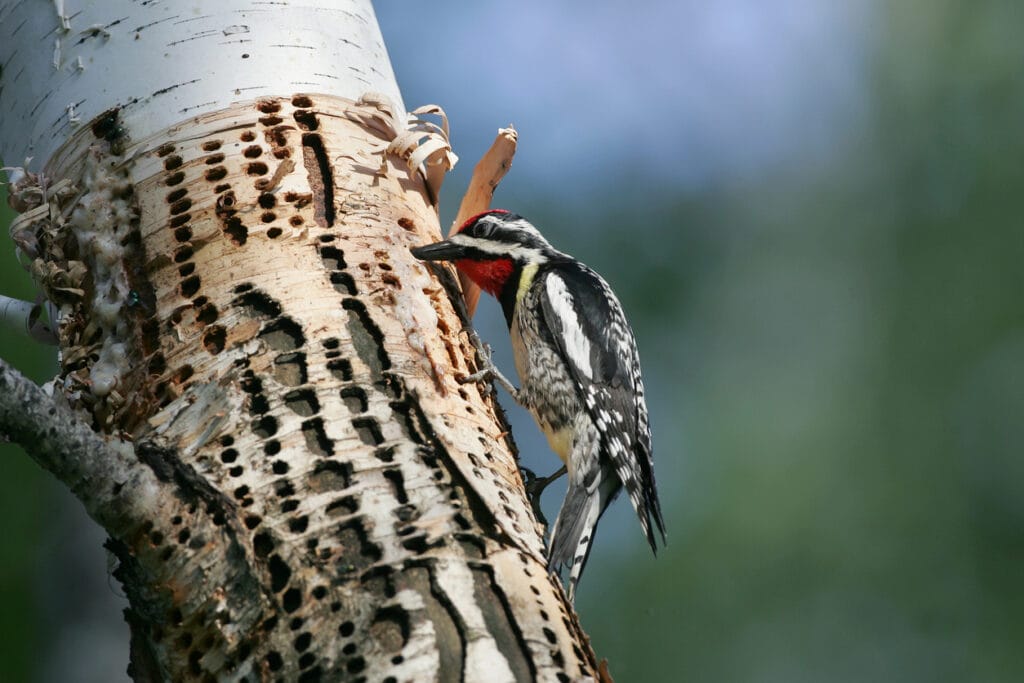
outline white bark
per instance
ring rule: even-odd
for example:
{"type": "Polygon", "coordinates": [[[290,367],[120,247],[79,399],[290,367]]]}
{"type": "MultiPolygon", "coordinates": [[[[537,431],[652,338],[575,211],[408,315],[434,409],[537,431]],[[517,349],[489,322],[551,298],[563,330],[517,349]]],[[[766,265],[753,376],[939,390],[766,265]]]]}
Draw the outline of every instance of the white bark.
{"type": "Polygon", "coordinates": [[[120,107],[120,124],[139,140],[194,116],[222,109],[233,102],[296,92],[327,93],[355,101],[366,92],[376,92],[397,112],[405,112],[370,0],[320,0],[316,2],[239,0],[143,2],[128,0],[4,0],[0,5],[0,83],[6,91],[0,99],[0,159],[10,166],[20,166],[27,157],[45,163],[76,129],[113,107],[120,107]]]}

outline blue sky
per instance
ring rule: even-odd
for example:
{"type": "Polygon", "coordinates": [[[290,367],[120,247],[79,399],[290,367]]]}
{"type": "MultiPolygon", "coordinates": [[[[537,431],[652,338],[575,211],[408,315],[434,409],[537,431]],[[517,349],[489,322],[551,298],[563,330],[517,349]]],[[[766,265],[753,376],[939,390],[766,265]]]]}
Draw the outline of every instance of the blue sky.
{"type": "Polygon", "coordinates": [[[522,135],[514,175],[543,187],[566,180],[565,165],[578,171],[573,177],[579,189],[598,189],[621,172],[661,190],[700,188],[823,159],[852,134],[869,97],[863,90],[873,28],[870,0],[830,3],[813,0],[722,0],[711,3],[688,0],[594,4],[523,1],[511,6],[504,3],[464,3],[442,0],[415,10],[408,3],[376,2],[378,17],[408,109],[431,101],[444,107],[452,120],[454,144],[466,174],[499,127],[513,122],[522,135]]]}

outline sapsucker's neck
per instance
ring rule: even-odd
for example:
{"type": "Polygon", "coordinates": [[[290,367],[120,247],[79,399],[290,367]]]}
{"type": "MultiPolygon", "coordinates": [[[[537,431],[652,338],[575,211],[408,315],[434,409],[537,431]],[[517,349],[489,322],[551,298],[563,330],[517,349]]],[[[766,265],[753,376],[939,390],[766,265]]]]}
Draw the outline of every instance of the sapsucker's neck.
{"type": "Polygon", "coordinates": [[[502,305],[507,324],[511,330],[512,320],[516,307],[527,293],[534,281],[540,267],[542,263],[530,263],[526,264],[516,264],[512,273],[499,293],[498,298],[502,305]]]}
{"type": "Polygon", "coordinates": [[[522,267],[517,265],[510,276],[505,282],[497,297],[501,305],[509,329],[511,329],[513,317],[517,300],[517,294],[522,273],[522,267]]]}

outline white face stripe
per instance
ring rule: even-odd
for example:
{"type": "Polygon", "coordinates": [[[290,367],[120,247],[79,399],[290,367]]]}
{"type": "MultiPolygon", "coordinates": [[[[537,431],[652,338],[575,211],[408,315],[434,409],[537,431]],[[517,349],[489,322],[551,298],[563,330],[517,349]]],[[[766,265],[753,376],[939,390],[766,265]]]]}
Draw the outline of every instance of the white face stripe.
{"type": "Polygon", "coordinates": [[[473,237],[459,233],[448,239],[451,243],[470,248],[477,249],[485,253],[492,254],[498,257],[505,257],[525,263],[541,263],[546,260],[540,250],[497,240],[473,237]]]}
{"type": "Polygon", "coordinates": [[[545,283],[548,298],[560,324],[563,344],[566,354],[586,378],[593,380],[593,372],[591,366],[591,345],[589,340],[582,329],[578,316],[573,306],[572,298],[564,281],[559,275],[553,273],[546,278],[545,283]]]}
{"type": "Polygon", "coordinates": [[[487,223],[502,228],[509,228],[518,230],[529,233],[537,238],[544,239],[536,227],[521,217],[515,220],[510,220],[507,214],[489,214],[478,219],[478,223],[487,223]]]}

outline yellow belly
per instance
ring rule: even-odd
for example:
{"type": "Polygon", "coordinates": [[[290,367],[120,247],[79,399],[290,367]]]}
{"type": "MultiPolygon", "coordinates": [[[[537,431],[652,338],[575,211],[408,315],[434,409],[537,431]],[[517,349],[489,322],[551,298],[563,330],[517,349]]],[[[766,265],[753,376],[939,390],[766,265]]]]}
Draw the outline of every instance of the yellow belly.
{"type": "Polygon", "coordinates": [[[542,429],[544,432],[549,444],[552,449],[567,466],[568,458],[572,444],[572,431],[570,427],[566,426],[559,430],[550,430],[542,429]]]}

